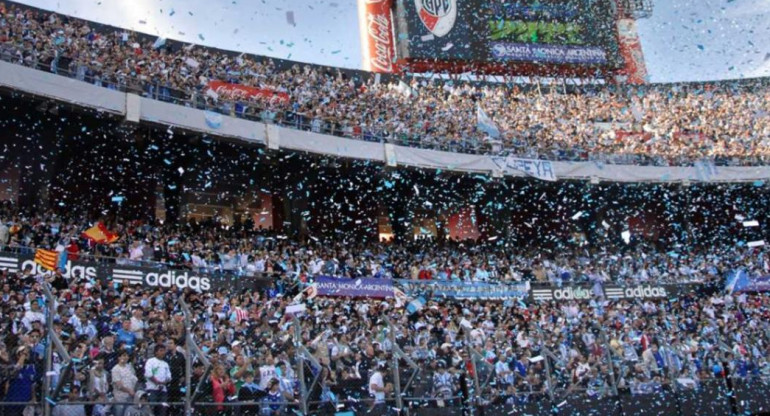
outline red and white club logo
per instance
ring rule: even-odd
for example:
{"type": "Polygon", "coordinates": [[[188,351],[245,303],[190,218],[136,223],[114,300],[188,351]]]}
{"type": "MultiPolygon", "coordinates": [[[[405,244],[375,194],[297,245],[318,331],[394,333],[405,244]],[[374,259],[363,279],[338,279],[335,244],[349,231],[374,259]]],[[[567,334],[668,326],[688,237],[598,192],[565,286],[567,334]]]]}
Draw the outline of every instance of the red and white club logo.
{"type": "Polygon", "coordinates": [[[415,0],[416,9],[421,20],[427,29],[436,36],[442,37],[449,33],[453,27],[455,23],[457,15],[457,9],[456,0],[415,0]]]}

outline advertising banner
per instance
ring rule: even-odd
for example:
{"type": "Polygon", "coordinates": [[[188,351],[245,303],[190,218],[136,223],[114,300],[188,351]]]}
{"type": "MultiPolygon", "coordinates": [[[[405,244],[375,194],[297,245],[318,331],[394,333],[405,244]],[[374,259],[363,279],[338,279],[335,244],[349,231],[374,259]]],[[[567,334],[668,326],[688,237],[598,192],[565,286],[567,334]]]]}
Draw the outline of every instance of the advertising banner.
{"type": "Polygon", "coordinates": [[[686,284],[621,286],[609,284],[603,287],[584,285],[574,285],[558,287],[554,286],[533,286],[530,298],[534,301],[588,301],[603,298],[611,301],[626,300],[666,299],[671,300],[683,295],[708,288],[702,284],[686,284]]]}
{"type": "Polygon", "coordinates": [[[563,300],[567,301],[572,300],[589,300],[596,297],[591,287],[585,286],[569,286],[567,287],[550,287],[532,288],[531,296],[533,301],[540,301],[563,300]]]}
{"type": "Polygon", "coordinates": [[[393,281],[389,279],[367,278],[349,279],[324,276],[316,276],[314,280],[317,291],[317,296],[350,297],[381,298],[390,298],[394,297],[393,287],[393,281]]]}
{"type": "Polygon", "coordinates": [[[233,292],[239,292],[245,290],[255,290],[270,287],[272,280],[266,277],[242,276],[231,274],[217,274],[205,273],[189,270],[182,270],[165,267],[160,268],[142,267],[109,264],[104,266],[108,277],[115,283],[132,284],[140,284],[144,287],[160,287],[176,289],[190,289],[202,292],[225,290],[233,292]]]}
{"type": "Polygon", "coordinates": [[[110,266],[107,271],[114,282],[130,285],[140,285],[152,287],[177,288],[188,288],[205,292],[211,290],[211,279],[206,276],[202,276],[186,271],[148,268],[144,267],[110,266]]]}
{"type": "Polygon", "coordinates": [[[635,20],[631,19],[619,19],[617,24],[619,43],[619,51],[624,61],[625,65],[624,71],[626,76],[625,82],[631,84],[645,84],[648,80],[648,74],[635,20]]]}
{"type": "MultiPolygon", "coordinates": [[[[28,268],[32,268],[34,274],[43,274],[49,272],[34,261],[34,253],[19,254],[2,252],[0,255],[0,269],[4,269],[10,272],[22,272],[28,268]]],[[[76,278],[82,278],[95,279],[106,275],[105,269],[100,265],[96,263],[80,261],[72,261],[68,260],[62,275],[67,279],[76,278]]]]}
{"type": "Polygon", "coordinates": [[[512,171],[518,171],[523,172],[531,176],[542,180],[551,181],[556,181],[557,179],[552,162],[543,160],[538,160],[518,158],[509,156],[510,157],[492,157],[492,161],[501,169],[504,174],[511,174],[512,171]]]}
{"type": "Polygon", "coordinates": [[[395,56],[392,16],[391,12],[392,0],[359,0],[359,11],[362,40],[363,70],[379,73],[393,73],[393,64],[395,56]]]}
{"type": "Polygon", "coordinates": [[[403,8],[396,11],[397,35],[399,58],[452,61],[541,63],[559,65],[606,65],[616,61],[617,48],[613,15],[607,13],[611,6],[611,0],[575,0],[567,2],[560,0],[524,0],[508,2],[495,2],[476,0],[405,0],[396,4],[403,8]]]}
{"type": "Polygon", "coordinates": [[[637,131],[615,130],[615,142],[618,143],[626,141],[627,142],[646,142],[652,139],[652,134],[647,132],[637,131]]]}
{"type": "Polygon", "coordinates": [[[751,276],[744,270],[737,270],[728,274],[726,289],[727,293],[758,292],[765,292],[770,291],[770,275],[758,276],[751,276]]]}
{"type": "Polygon", "coordinates": [[[610,300],[633,299],[664,299],[670,296],[676,296],[679,292],[676,285],[651,285],[624,287],[610,285],[606,285],[604,288],[605,297],[610,300]]]}
{"type": "Polygon", "coordinates": [[[290,96],[284,92],[280,92],[264,88],[260,88],[238,84],[224,82],[222,81],[213,80],[208,82],[207,87],[208,91],[215,93],[218,98],[222,98],[230,100],[263,100],[270,101],[275,100],[279,102],[287,102],[290,96]]]}
{"type": "MultiPolygon", "coordinates": [[[[142,267],[90,261],[67,261],[63,274],[65,278],[72,279],[83,278],[97,280],[107,283],[130,285],[139,285],[150,288],[155,287],[160,287],[172,289],[190,289],[201,292],[216,291],[222,289],[235,292],[246,290],[253,290],[263,287],[269,287],[271,280],[263,277],[250,277],[225,274],[215,274],[199,273],[194,271],[173,269],[169,267],[142,267]]],[[[35,273],[47,273],[42,267],[34,262],[34,254],[0,253],[0,269],[6,269],[11,272],[21,272],[30,266],[35,273]]]]}
{"type": "Polygon", "coordinates": [[[479,11],[482,6],[479,1],[437,0],[406,0],[398,3],[404,5],[404,9],[398,11],[399,23],[403,22],[405,26],[400,26],[398,31],[397,40],[399,44],[399,51],[407,51],[405,58],[427,59],[466,60],[484,60],[486,23],[479,16],[479,11]]]}
{"type": "Polygon", "coordinates": [[[490,50],[492,59],[499,61],[509,61],[532,62],[562,64],[606,64],[608,60],[605,52],[601,47],[595,46],[574,46],[564,45],[530,44],[498,41],[500,42],[490,42],[490,50]]]}
{"type": "Polygon", "coordinates": [[[498,284],[444,281],[426,280],[399,280],[398,283],[407,295],[414,297],[424,294],[431,293],[434,298],[473,299],[523,299],[529,297],[529,282],[517,284],[498,284]]]}

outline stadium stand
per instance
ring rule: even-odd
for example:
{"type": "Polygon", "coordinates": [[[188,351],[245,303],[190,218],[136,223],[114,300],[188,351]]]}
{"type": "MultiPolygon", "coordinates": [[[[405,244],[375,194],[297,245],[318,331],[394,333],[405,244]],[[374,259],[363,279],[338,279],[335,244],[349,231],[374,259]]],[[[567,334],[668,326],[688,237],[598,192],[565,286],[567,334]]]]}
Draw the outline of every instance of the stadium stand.
{"type": "MultiPolygon", "coordinates": [[[[53,416],[459,415],[695,415],[764,414],[770,409],[770,299],[767,282],[770,269],[761,222],[768,216],[766,183],[682,185],[554,183],[400,169],[248,146],[154,126],[141,128],[78,108],[58,107],[13,91],[0,95],[3,117],[0,199],[14,200],[0,204],[0,406],[1,415],[53,416]],[[215,203],[229,203],[254,188],[284,204],[286,215],[265,228],[250,214],[233,220],[182,211],[181,191],[209,190],[215,203]],[[422,230],[415,210],[449,211],[469,208],[475,232],[472,240],[422,230]],[[389,217],[389,238],[378,238],[377,217],[389,217]],[[10,184],[9,166],[21,176],[19,190],[10,184]],[[161,199],[166,203],[164,220],[152,214],[161,199]]],[[[686,165],[707,159],[719,165],[764,165],[768,155],[770,95],[766,80],[702,84],[634,87],[590,86],[569,89],[392,78],[282,62],[157,39],[11,3],[0,3],[0,60],[165,102],[329,135],[459,152],[629,164],[686,165]],[[482,107],[502,132],[497,139],[477,128],[477,108],[482,107]]]]}

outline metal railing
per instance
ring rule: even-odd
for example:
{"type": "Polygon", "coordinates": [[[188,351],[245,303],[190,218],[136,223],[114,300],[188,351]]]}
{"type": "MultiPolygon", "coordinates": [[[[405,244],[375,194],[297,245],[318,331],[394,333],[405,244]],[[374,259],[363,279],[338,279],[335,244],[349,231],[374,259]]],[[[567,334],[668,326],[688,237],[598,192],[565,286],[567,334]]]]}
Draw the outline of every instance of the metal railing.
{"type": "MultiPolygon", "coordinates": [[[[465,336],[465,355],[469,361],[463,364],[456,374],[466,380],[468,390],[453,388],[450,397],[436,392],[426,395],[416,394],[412,377],[400,378],[399,361],[405,361],[412,370],[424,371],[397,347],[387,357],[387,367],[395,390],[386,396],[386,408],[398,409],[402,414],[425,414],[428,408],[440,412],[463,412],[497,414],[496,406],[501,408],[525,409],[532,414],[569,414],[576,409],[592,408],[625,409],[665,407],[676,414],[689,415],[692,408],[707,415],[709,405],[718,410],[737,409],[742,413],[751,413],[770,402],[765,392],[770,386],[770,377],[754,371],[742,377],[731,373],[726,377],[694,378],[692,385],[678,381],[671,364],[646,388],[637,388],[627,384],[622,386],[615,375],[616,368],[623,378],[629,364],[621,357],[610,355],[611,344],[600,328],[595,342],[605,351],[603,361],[596,364],[608,366],[607,370],[598,374],[600,383],[586,387],[571,381],[566,365],[542,343],[535,342],[529,351],[536,351],[546,360],[544,385],[540,388],[517,386],[513,394],[496,384],[500,391],[491,392],[494,374],[482,375],[490,365],[465,336]]],[[[72,366],[75,362],[64,347],[54,326],[53,314],[49,307],[58,302],[47,284],[43,284],[46,318],[44,336],[45,343],[44,386],[33,393],[33,402],[7,400],[0,405],[10,409],[37,406],[48,416],[58,407],[103,405],[155,406],[167,409],[184,409],[184,415],[205,414],[213,408],[226,414],[247,414],[260,406],[272,405],[289,413],[291,408],[306,414],[324,413],[318,409],[366,411],[375,404],[366,392],[358,392],[359,398],[340,393],[329,395],[318,392],[335,390],[319,379],[322,365],[304,344],[300,317],[293,318],[293,341],[297,354],[293,364],[300,392],[296,400],[279,400],[270,402],[229,400],[218,402],[199,394],[213,364],[193,335],[193,323],[197,318],[184,298],[178,298],[178,305],[184,317],[185,338],[184,347],[183,393],[175,400],[119,402],[114,400],[91,400],[66,398],[63,394],[65,386],[76,382],[72,366]],[[205,366],[197,384],[192,381],[193,362],[200,362],[205,366]],[[56,353],[63,367],[55,381],[49,376],[55,372],[51,356],[56,353]]],[[[707,367],[712,361],[727,369],[727,346],[717,341],[717,349],[703,362],[707,367]]],[[[386,318],[384,326],[394,347],[398,346],[395,335],[402,329],[386,318]]],[[[432,390],[431,379],[427,378],[428,390],[432,390]]],[[[359,380],[360,386],[366,386],[366,380],[359,380]]]]}

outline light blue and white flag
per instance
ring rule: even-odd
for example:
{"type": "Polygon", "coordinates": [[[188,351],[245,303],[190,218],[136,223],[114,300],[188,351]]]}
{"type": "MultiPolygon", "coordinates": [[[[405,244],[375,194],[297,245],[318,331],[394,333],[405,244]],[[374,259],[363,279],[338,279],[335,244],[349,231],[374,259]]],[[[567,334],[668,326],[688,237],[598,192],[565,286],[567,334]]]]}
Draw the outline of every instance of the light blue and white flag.
{"type": "Polygon", "coordinates": [[[484,132],[491,137],[496,139],[500,137],[500,132],[498,128],[494,122],[484,111],[479,103],[477,103],[477,125],[478,129],[484,132]]]}
{"type": "Polygon", "coordinates": [[[157,49],[163,47],[166,43],[167,39],[163,37],[158,37],[154,43],[153,45],[153,49],[157,49]]]}
{"type": "Polygon", "coordinates": [[[413,314],[417,312],[422,309],[426,301],[423,297],[418,297],[407,304],[406,308],[409,314],[413,314]]]}

